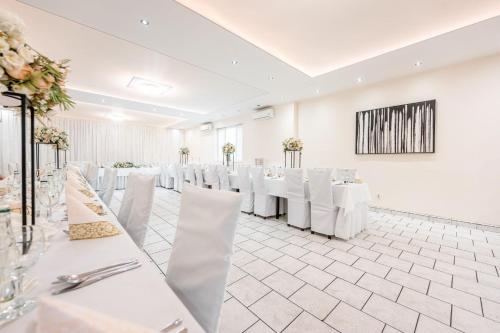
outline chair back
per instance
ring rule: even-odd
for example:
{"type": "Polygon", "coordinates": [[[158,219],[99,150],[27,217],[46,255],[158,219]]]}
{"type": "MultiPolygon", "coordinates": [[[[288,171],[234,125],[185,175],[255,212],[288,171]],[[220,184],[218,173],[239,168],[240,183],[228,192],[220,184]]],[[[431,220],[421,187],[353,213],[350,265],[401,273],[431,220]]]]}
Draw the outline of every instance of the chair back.
{"type": "Polygon", "coordinates": [[[241,201],[241,195],[235,192],[221,191],[211,191],[207,189],[201,189],[186,183],[182,196],[177,229],[167,269],[167,282],[172,289],[207,333],[217,333],[220,313],[223,302],[225,286],[229,269],[231,265],[230,259],[233,252],[233,242],[239,214],[241,201]]]}
{"type": "Polygon", "coordinates": [[[267,194],[267,189],[265,183],[264,173],[263,168],[259,167],[255,168],[251,168],[250,172],[251,172],[252,179],[253,191],[257,194],[267,194]]]}
{"type": "Polygon", "coordinates": [[[98,177],[99,169],[97,165],[95,164],[90,164],[88,167],[87,172],[85,176],[87,180],[91,186],[94,190],[97,190],[98,184],[98,177]]]}
{"type": "Polygon", "coordinates": [[[305,197],[305,193],[303,175],[303,169],[298,169],[286,168],[285,171],[285,177],[284,177],[287,190],[287,198],[289,201],[304,202],[306,198],[305,197]]]}
{"type": "Polygon", "coordinates": [[[194,185],[196,184],[196,179],[194,167],[192,164],[189,164],[186,168],[186,178],[188,182],[194,185]]]}
{"type": "Polygon", "coordinates": [[[230,184],[228,172],[227,167],[222,165],[218,165],[217,168],[218,177],[220,186],[220,189],[223,190],[229,191],[231,188],[230,189],[230,184]]]}
{"type": "Polygon", "coordinates": [[[237,168],[238,178],[238,184],[239,190],[241,193],[245,193],[252,192],[252,188],[250,176],[250,168],[247,166],[241,166],[237,168]]]}
{"type": "Polygon", "coordinates": [[[147,175],[135,173],[129,173],[127,184],[118,216],[119,221],[134,241],[138,247],[142,248],[148,224],[152,209],[154,195],[155,179],[154,175],[147,175]]]}
{"type": "Polygon", "coordinates": [[[183,166],[179,164],[176,164],[175,167],[175,171],[177,175],[177,190],[178,192],[182,192],[185,179],[184,170],[183,166]]]}
{"type": "Polygon", "coordinates": [[[213,189],[218,189],[219,187],[219,180],[217,172],[217,165],[208,165],[207,171],[206,174],[206,182],[207,184],[212,186],[213,189]]]}
{"type": "Polygon", "coordinates": [[[104,171],[103,182],[101,187],[101,191],[99,192],[99,196],[108,207],[110,203],[116,186],[117,169],[105,168],[104,171]]]}
{"type": "Polygon", "coordinates": [[[333,199],[331,179],[332,173],[331,169],[316,170],[308,169],[309,182],[309,186],[310,196],[311,205],[313,209],[326,210],[331,210],[334,208],[333,199]]]}
{"type": "Polygon", "coordinates": [[[196,179],[196,185],[199,187],[203,187],[204,181],[203,177],[203,173],[202,169],[200,165],[195,165],[194,167],[196,179]]]}

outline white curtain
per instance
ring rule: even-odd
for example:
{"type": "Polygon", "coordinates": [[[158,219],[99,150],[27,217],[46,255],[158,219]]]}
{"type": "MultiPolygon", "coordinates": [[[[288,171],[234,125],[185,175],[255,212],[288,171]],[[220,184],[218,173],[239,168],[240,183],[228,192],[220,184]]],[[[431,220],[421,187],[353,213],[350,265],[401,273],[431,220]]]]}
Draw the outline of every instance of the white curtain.
{"type": "Polygon", "coordinates": [[[141,126],[113,122],[60,117],[52,120],[51,125],[63,129],[68,133],[70,141],[70,148],[67,154],[67,161],[90,161],[100,164],[112,164],[118,161],[129,161],[141,164],[147,164],[163,162],[172,162],[177,160],[179,147],[183,144],[183,132],[180,130],[141,126]]]}
{"type": "Polygon", "coordinates": [[[0,108],[0,175],[8,175],[8,163],[20,163],[21,159],[21,129],[19,115],[18,117],[14,111],[0,108]]]}

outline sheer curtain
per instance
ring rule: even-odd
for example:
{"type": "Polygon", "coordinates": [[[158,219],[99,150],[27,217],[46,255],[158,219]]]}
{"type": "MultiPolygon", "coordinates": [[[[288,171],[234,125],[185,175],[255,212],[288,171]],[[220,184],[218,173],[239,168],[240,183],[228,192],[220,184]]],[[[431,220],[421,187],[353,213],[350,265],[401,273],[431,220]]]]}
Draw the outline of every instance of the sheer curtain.
{"type": "Polygon", "coordinates": [[[169,129],[134,125],[109,121],[103,121],[60,117],[53,119],[51,125],[63,129],[68,133],[70,141],[70,149],[67,153],[67,161],[90,161],[100,164],[112,164],[118,161],[129,161],[141,164],[145,164],[176,161],[178,157],[178,150],[183,142],[183,134],[181,130],[169,129]]]}
{"type": "Polygon", "coordinates": [[[4,109],[0,107],[0,175],[8,175],[8,163],[20,163],[21,157],[21,131],[20,120],[15,111],[4,109]]]}
{"type": "Polygon", "coordinates": [[[227,143],[231,143],[235,146],[236,150],[234,158],[238,162],[242,160],[242,152],[243,146],[242,141],[242,127],[240,124],[235,126],[225,127],[217,129],[217,157],[218,161],[223,161],[223,154],[222,150],[224,145],[227,143]]]}

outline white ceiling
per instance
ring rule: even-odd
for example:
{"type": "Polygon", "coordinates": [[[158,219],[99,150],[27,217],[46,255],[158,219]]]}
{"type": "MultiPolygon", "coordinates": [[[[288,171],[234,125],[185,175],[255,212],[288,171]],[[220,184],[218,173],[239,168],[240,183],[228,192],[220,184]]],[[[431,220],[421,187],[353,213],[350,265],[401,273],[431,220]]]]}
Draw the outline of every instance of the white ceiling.
{"type": "Polygon", "coordinates": [[[324,0],[296,1],[272,0],[264,1],[182,0],[183,4],[169,0],[88,0],[84,1],[54,0],[2,0],[2,7],[15,12],[27,22],[30,44],[54,58],[71,58],[73,70],[69,78],[71,93],[78,101],[182,118],[187,120],[174,126],[181,128],[205,121],[210,121],[253,110],[256,106],[286,103],[351,88],[500,52],[500,10],[500,0],[421,0],[417,1],[385,0],[324,0]],[[164,96],[155,98],[138,94],[125,87],[133,75],[165,83],[175,88],[164,96]],[[314,77],[306,75],[347,64],[351,64],[314,77]],[[267,32],[258,39],[238,30],[267,32]],[[496,17],[471,25],[467,25],[492,15],[496,17]],[[191,6],[211,19],[206,18],[185,6],[191,6]],[[147,27],[139,23],[142,18],[151,22],[147,27]],[[423,67],[412,66],[417,61],[423,61],[423,67]],[[217,16],[226,21],[217,25],[217,16]],[[383,51],[387,54],[371,57],[383,51]],[[364,78],[362,83],[357,82],[358,77],[364,78]],[[234,22],[232,29],[227,22],[234,22]],[[436,34],[440,36],[425,39],[436,34]]]}
{"type": "Polygon", "coordinates": [[[500,15],[500,0],[420,0],[416,1],[388,0],[311,0],[307,1],[269,0],[236,1],[231,0],[176,0],[184,5],[280,59],[310,76],[316,76],[381,55],[386,53],[495,16],[500,15]]]}

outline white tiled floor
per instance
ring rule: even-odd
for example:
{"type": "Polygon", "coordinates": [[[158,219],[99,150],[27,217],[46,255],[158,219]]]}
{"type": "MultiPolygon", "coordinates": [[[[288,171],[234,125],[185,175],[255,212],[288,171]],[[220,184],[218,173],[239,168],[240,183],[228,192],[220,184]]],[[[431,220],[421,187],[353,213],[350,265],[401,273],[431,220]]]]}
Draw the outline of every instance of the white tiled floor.
{"type": "MultiPolygon", "coordinates": [[[[220,333],[313,332],[433,332],[500,332],[500,234],[370,211],[368,229],[354,239],[347,241],[327,238],[286,226],[286,222],[241,214],[236,233],[232,269],[229,275],[221,321],[220,333]]],[[[166,270],[177,223],[180,195],[176,192],[158,188],[144,248],[162,275],[166,270]]],[[[122,192],[118,190],[110,207],[117,213],[122,192]]]]}

